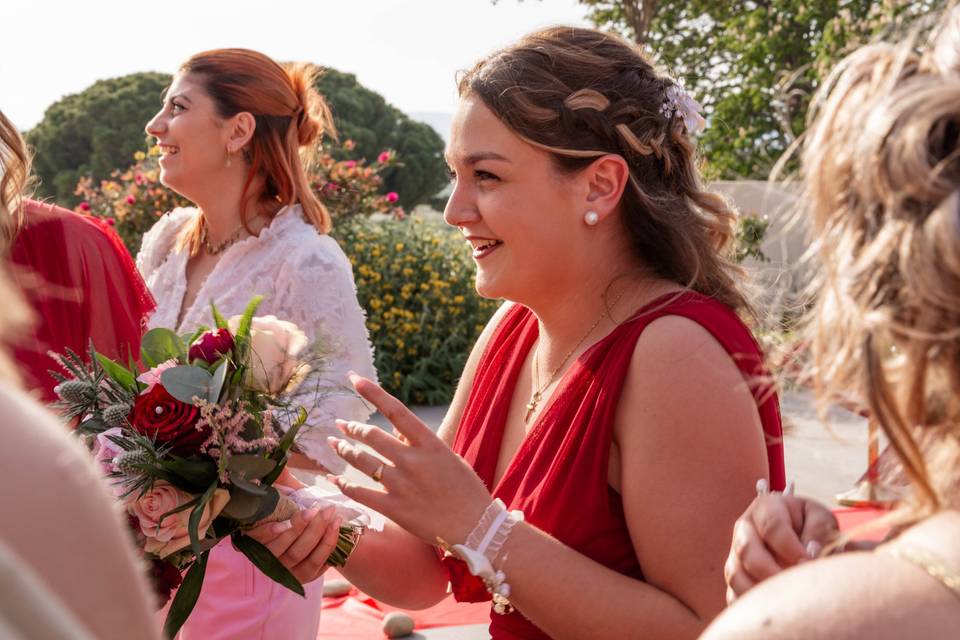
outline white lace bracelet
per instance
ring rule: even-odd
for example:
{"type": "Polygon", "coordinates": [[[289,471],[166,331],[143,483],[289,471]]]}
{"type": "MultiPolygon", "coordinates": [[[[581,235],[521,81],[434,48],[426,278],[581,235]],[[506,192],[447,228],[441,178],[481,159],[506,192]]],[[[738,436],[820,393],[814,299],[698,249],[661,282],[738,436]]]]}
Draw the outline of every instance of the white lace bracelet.
{"type": "Polygon", "coordinates": [[[507,614],[515,609],[509,602],[510,588],[503,571],[494,569],[493,565],[512,528],[525,517],[521,511],[508,511],[501,499],[495,499],[487,508],[477,524],[468,536],[464,544],[453,545],[450,549],[455,555],[465,562],[470,573],[480,578],[492,596],[494,613],[507,614]]]}

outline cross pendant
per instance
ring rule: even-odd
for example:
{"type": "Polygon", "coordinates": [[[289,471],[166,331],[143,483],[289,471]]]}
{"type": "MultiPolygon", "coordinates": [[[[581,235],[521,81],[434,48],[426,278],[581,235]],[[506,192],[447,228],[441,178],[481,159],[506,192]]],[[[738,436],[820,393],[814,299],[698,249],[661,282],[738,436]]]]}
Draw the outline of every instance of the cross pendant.
{"type": "Polygon", "coordinates": [[[527,423],[536,409],[541,399],[541,395],[539,392],[535,392],[530,401],[526,406],[527,411],[524,419],[524,423],[527,423]]]}

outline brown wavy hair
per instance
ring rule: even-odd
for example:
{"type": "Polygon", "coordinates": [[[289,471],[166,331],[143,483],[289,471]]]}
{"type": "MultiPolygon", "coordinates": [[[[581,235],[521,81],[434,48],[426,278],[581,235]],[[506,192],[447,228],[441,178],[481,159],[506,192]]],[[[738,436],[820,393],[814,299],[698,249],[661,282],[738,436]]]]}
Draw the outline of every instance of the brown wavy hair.
{"type": "Polygon", "coordinates": [[[577,172],[604,154],[619,154],[630,167],[630,184],[620,201],[622,223],[637,256],[654,274],[710,296],[739,311],[752,312],[751,305],[740,285],[744,274],[729,257],[737,214],[721,196],[704,188],[699,173],[695,146],[681,116],[661,113],[669,89],[677,84],[666,74],[658,70],[638,48],[615,36],[589,28],[554,27],[530,33],[515,44],[484,58],[458,80],[460,97],[478,96],[495,115],[526,142],[550,153],[556,166],[564,172],[577,172]]]}
{"type": "Polygon", "coordinates": [[[23,222],[23,198],[29,182],[31,160],[27,147],[18,130],[4,114],[0,111],[0,256],[6,256],[23,222]]]}
{"type": "Polygon", "coordinates": [[[899,44],[872,44],[854,52],[832,71],[817,96],[802,152],[805,207],[816,233],[815,247],[823,266],[813,288],[819,293],[809,321],[813,380],[821,398],[828,400],[855,395],[884,430],[915,488],[915,513],[957,504],[960,461],[956,456],[960,427],[960,83],[960,12],[948,12],[929,43],[918,48],[915,36],[899,44]]]}
{"type": "MultiPolygon", "coordinates": [[[[323,135],[336,136],[330,108],[313,86],[321,70],[312,65],[299,63],[283,66],[260,52],[230,47],[198,53],[183,63],[179,70],[197,78],[213,101],[220,117],[229,118],[241,112],[250,112],[257,122],[252,139],[242,152],[249,167],[242,197],[243,222],[249,232],[246,204],[252,199],[256,201],[259,214],[271,217],[283,206],[300,203],[306,219],[323,234],[331,230],[331,218],[326,208],[310,188],[306,170],[315,155],[317,144],[323,135]],[[257,175],[263,178],[263,189],[258,193],[249,192],[257,175]]],[[[184,243],[194,255],[200,250],[202,219],[198,219],[196,226],[185,231],[184,243]]]]}

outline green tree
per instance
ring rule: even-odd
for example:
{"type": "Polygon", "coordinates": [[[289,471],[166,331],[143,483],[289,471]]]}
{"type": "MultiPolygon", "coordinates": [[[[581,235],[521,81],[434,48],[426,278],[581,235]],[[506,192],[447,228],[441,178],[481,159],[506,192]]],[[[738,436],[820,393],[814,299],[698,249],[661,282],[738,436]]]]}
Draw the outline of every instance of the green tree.
{"type": "Polygon", "coordinates": [[[73,207],[79,200],[74,191],[79,179],[90,174],[97,180],[107,178],[114,169],[126,166],[136,150],[146,150],[145,124],[159,108],[163,88],[169,84],[169,76],[158,73],[137,73],[117,78],[99,81],[80,93],[66,96],[46,110],[43,120],[27,134],[27,141],[35,149],[34,170],[41,181],[37,189],[41,195],[54,197],[61,204],[73,207]]]}
{"type": "MultiPolygon", "coordinates": [[[[160,93],[171,81],[170,75],[155,73],[136,73],[126,76],[97,82],[83,92],[65,97],[47,109],[43,119],[26,137],[36,151],[35,170],[41,181],[39,192],[67,206],[74,206],[80,201],[74,192],[80,178],[90,175],[95,183],[108,178],[113,171],[127,167],[133,153],[148,149],[144,126],[160,107],[160,93]]],[[[409,207],[430,200],[447,182],[446,167],[442,157],[443,141],[428,125],[414,121],[384,100],[380,95],[360,85],[352,75],[330,70],[318,80],[318,88],[331,104],[341,140],[352,139],[357,147],[350,157],[375,162],[383,150],[394,150],[401,162],[390,166],[384,174],[383,192],[398,192],[401,205],[409,207]]]]}
{"type": "Polygon", "coordinates": [[[330,104],[341,140],[350,139],[356,144],[352,156],[374,162],[382,151],[389,149],[396,151],[400,162],[384,171],[384,190],[399,193],[401,206],[410,207],[430,200],[448,182],[446,165],[443,159],[444,141],[428,124],[415,121],[385,101],[383,97],[361,85],[353,75],[329,69],[319,79],[317,87],[330,104]]]}
{"type": "Polygon", "coordinates": [[[948,0],[750,0],[743,2],[718,2],[714,0],[579,0],[588,10],[587,18],[600,28],[615,31],[634,41],[645,45],[662,66],[679,78],[704,107],[710,125],[700,140],[709,176],[730,179],[741,177],[763,178],[804,129],[809,100],[825,73],[844,55],[869,40],[901,32],[946,6],[948,0]]]}

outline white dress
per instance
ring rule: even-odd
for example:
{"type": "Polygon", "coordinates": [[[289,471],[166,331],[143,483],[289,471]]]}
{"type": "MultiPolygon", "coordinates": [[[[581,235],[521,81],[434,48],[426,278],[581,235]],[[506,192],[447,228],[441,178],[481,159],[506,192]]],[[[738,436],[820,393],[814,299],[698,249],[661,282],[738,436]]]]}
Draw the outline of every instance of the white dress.
{"type": "MultiPolygon", "coordinates": [[[[319,232],[303,218],[299,204],[282,209],[258,237],[245,238],[228,248],[200,288],[193,304],[185,311],[181,324],[176,326],[186,289],[187,250],[176,250],[177,239],[184,225],[200,214],[195,208],[178,208],[163,217],[145,234],[136,264],[158,304],[149,327],[167,327],[183,334],[202,325],[211,326],[210,299],[225,317],[241,314],[253,295],[265,296],[256,315],[271,315],[297,324],[312,340],[320,340],[330,354],[329,365],[324,372],[324,388],[343,388],[345,392],[326,396],[317,402],[301,395],[296,398],[310,413],[307,425],[298,433],[297,444],[305,454],[337,474],[346,466],[326,445],[327,435],[340,435],[333,425],[333,419],[367,421],[372,410],[360,398],[346,391],[350,386],[345,374],[351,370],[375,380],[372,352],[362,310],[358,302],[350,262],[334,239],[319,232]]],[[[305,600],[265,577],[226,541],[214,549],[210,556],[203,591],[195,609],[180,635],[181,640],[228,638],[242,640],[277,638],[315,640],[319,623],[322,579],[305,586],[308,595],[305,600]]]]}

